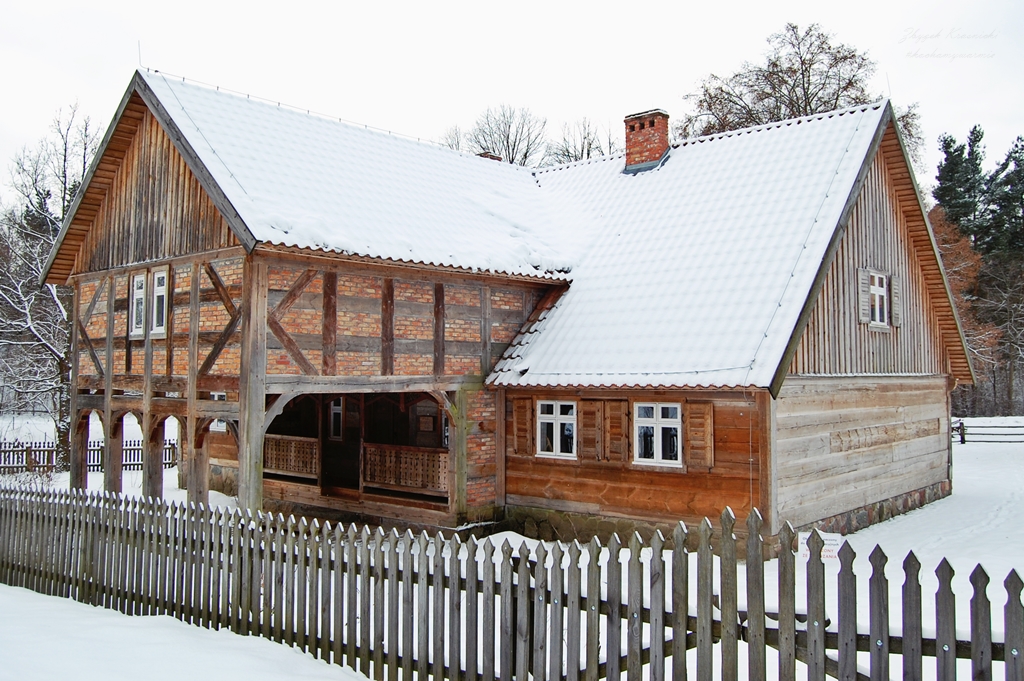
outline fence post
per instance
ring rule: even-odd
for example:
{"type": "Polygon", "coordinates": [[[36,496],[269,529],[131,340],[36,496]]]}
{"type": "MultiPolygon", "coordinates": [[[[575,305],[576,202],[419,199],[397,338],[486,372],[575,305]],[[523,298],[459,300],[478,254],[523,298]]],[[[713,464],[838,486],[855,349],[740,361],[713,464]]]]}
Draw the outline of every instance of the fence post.
{"type": "Polygon", "coordinates": [[[885,565],[889,559],[878,545],[868,557],[873,569],[869,582],[870,614],[870,654],[872,678],[889,678],[889,596],[888,581],[885,575],[885,565]]]}
{"type": "Polygon", "coordinates": [[[970,604],[971,616],[971,637],[972,679],[978,681],[992,681],[992,643],[991,620],[991,606],[986,591],[990,580],[985,570],[979,564],[972,573],[970,578],[974,591],[970,604]]]}
{"type": "Polygon", "coordinates": [[[856,554],[848,542],[844,542],[838,554],[841,566],[838,578],[838,647],[839,681],[857,681],[857,621],[856,598],[857,589],[856,576],[853,571],[853,565],[856,554]]]}
{"type": "Polygon", "coordinates": [[[936,594],[936,606],[935,610],[936,624],[936,649],[937,681],[956,681],[956,646],[955,601],[951,586],[954,571],[948,560],[943,559],[935,571],[939,584],[936,594]]]}
{"type": "Polygon", "coordinates": [[[807,606],[807,673],[809,681],[825,681],[825,600],[824,567],[821,556],[824,543],[817,529],[811,531],[807,544],[810,554],[806,568],[807,606]]]}

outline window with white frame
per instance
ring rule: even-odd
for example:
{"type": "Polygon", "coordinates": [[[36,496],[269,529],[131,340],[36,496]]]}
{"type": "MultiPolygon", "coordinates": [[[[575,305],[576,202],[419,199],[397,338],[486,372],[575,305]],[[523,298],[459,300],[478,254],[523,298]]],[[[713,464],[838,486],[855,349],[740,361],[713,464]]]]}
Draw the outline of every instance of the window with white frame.
{"type": "Polygon", "coordinates": [[[681,446],[681,438],[682,412],[681,405],[677,403],[636,403],[634,407],[634,459],[636,463],[682,467],[681,446]]]}
{"type": "Polygon", "coordinates": [[[888,299],[887,276],[880,274],[871,271],[870,276],[869,292],[870,298],[870,320],[871,324],[882,325],[888,325],[888,299]]]}
{"type": "Polygon", "coordinates": [[[153,335],[161,336],[166,334],[167,320],[167,287],[168,273],[166,269],[155,270],[153,274],[152,299],[152,326],[151,331],[153,335]]]}
{"type": "Polygon", "coordinates": [[[137,274],[132,277],[131,284],[130,332],[131,337],[142,337],[145,333],[145,304],[146,274],[137,274]]]}
{"type": "Polygon", "coordinates": [[[537,453],[541,456],[569,458],[576,458],[576,403],[571,401],[538,401],[537,406],[537,453]]]}
{"type": "Polygon", "coordinates": [[[343,440],[344,409],[344,398],[339,397],[330,403],[329,420],[329,439],[334,440],[343,440]]]}

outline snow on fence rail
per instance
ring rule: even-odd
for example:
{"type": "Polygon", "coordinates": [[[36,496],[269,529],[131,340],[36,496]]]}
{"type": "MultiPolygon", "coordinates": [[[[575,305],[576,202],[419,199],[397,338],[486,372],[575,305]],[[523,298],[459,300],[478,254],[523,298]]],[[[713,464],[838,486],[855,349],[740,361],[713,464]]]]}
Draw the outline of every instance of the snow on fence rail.
{"type": "Polygon", "coordinates": [[[624,548],[614,536],[608,543],[495,545],[490,539],[414,535],[273,516],[75,491],[27,491],[0,488],[0,582],[138,615],[167,614],[198,626],[261,636],[299,648],[332,663],[347,665],[376,680],[492,681],[502,679],[549,681],[644,680],[721,679],[766,679],[769,648],[778,659],[778,679],[792,681],[800,661],[808,679],[888,679],[891,656],[899,656],[905,679],[921,679],[923,658],[934,658],[937,680],[955,679],[957,658],[971,659],[972,678],[991,679],[993,661],[1002,661],[1006,680],[1024,678],[1024,610],[1020,596],[1024,586],[1014,570],[1007,578],[1002,641],[992,642],[992,609],[986,593],[988,578],[979,566],[972,575],[969,639],[958,640],[951,566],[944,560],[939,564],[934,629],[923,627],[920,564],[911,552],[904,563],[906,578],[900,601],[891,604],[881,548],[871,553],[872,572],[867,589],[858,591],[851,546],[843,545],[833,588],[821,559],[822,537],[812,531],[800,590],[792,527],[782,529],[777,586],[767,583],[759,513],[747,518],[746,563],[738,561],[733,513],[726,508],[718,537],[706,519],[691,532],[680,522],[669,541],[657,534],[646,544],[635,534],[624,548]],[[858,604],[870,609],[870,617],[857,621],[858,604]],[[826,609],[826,590],[837,607],[826,609]],[[686,651],[696,648],[688,666],[686,651]]]}
{"type": "MultiPolygon", "coordinates": [[[[0,441],[0,474],[39,471],[50,471],[57,468],[57,455],[55,442],[38,442],[0,441]]],[[[123,447],[123,470],[143,470],[143,442],[139,440],[125,440],[123,447]]],[[[87,456],[87,471],[103,471],[102,459],[103,441],[93,441],[88,443],[87,456]]],[[[166,469],[177,464],[177,440],[166,440],[163,451],[163,465],[166,469]]]]}

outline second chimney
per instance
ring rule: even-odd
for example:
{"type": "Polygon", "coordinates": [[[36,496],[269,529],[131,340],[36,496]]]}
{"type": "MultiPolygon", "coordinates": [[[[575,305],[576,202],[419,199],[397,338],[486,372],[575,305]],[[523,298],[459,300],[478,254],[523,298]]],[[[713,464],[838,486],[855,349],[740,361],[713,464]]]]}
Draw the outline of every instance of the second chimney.
{"type": "Polygon", "coordinates": [[[655,109],[627,116],[624,121],[625,125],[626,172],[638,172],[656,166],[669,149],[669,114],[663,110],[655,109]]]}

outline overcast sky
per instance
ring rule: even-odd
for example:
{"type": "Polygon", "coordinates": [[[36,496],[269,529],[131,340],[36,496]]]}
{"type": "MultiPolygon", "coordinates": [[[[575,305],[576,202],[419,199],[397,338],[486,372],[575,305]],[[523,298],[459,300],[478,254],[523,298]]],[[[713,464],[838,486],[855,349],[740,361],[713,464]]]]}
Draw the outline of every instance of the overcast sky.
{"type": "Polygon", "coordinates": [[[803,27],[817,21],[840,41],[867,52],[878,64],[873,88],[899,105],[919,102],[927,148],[922,184],[930,185],[938,158],[935,139],[945,131],[961,139],[975,122],[985,129],[990,166],[1002,158],[1015,136],[1024,133],[1024,4],[1018,0],[943,0],[925,3],[885,0],[730,3],[633,0],[619,3],[518,0],[514,2],[220,2],[216,0],[160,2],[6,0],[0,25],[0,158],[6,168],[15,151],[43,137],[57,109],[74,102],[104,130],[140,61],[149,68],[416,137],[436,140],[452,123],[468,127],[484,108],[502,103],[525,107],[547,118],[549,133],[557,134],[563,122],[586,116],[621,137],[623,115],[652,108],[664,108],[676,119],[689,109],[685,98],[709,72],[728,76],[746,60],[759,61],[767,48],[766,37],[792,21],[803,27]]]}

